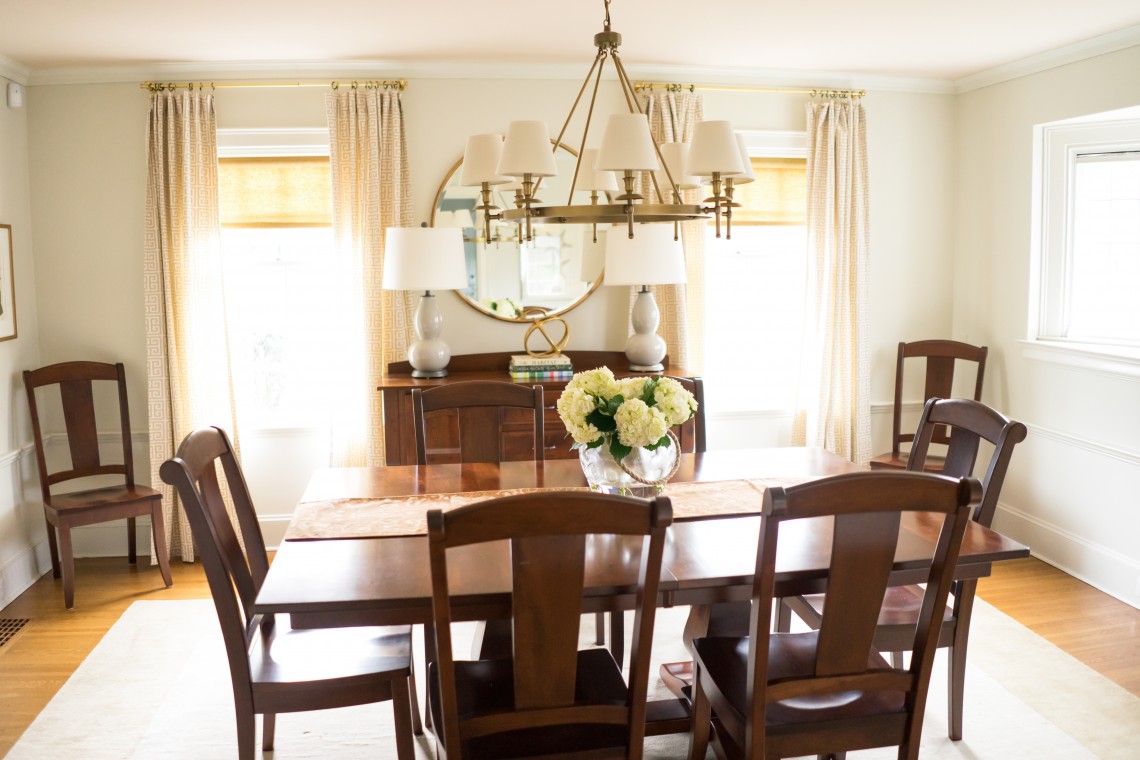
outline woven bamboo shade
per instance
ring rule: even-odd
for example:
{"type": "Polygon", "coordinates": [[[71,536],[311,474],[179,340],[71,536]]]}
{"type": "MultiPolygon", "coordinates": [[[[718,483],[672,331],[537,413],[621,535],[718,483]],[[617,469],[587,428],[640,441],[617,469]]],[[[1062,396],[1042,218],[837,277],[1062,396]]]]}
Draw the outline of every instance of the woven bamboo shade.
{"type": "Polygon", "coordinates": [[[327,156],[298,156],[294,157],[239,157],[219,159],[219,197],[221,224],[228,227],[310,227],[331,225],[331,185],[329,160],[327,156]]]}
{"type": "Polygon", "coordinates": [[[752,157],[752,162],[756,181],[735,188],[734,200],[742,205],[733,209],[732,225],[802,225],[806,223],[806,158],[784,158],[752,157]]]}

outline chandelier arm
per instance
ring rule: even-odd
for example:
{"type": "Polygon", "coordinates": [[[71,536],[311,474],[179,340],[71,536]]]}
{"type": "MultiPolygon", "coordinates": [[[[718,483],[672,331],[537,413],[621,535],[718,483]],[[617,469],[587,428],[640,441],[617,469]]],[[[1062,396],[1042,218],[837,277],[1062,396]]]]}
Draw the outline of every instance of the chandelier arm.
{"type": "MultiPolygon", "coordinates": [[[[625,69],[616,50],[613,54],[614,65],[617,72],[621,87],[631,113],[645,114],[636,99],[636,90],[625,69]]],[[[680,202],[680,191],[662,154],[658,141],[650,130],[650,137],[655,153],[668,178],[675,202],[680,202]]],[[[661,189],[655,172],[650,172],[650,182],[660,202],[664,204],[669,203],[661,189]]]]}
{"type": "MultiPolygon", "coordinates": [[[[596,74],[589,104],[578,153],[578,159],[575,163],[575,169],[568,196],[567,205],[572,205],[577,182],[588,136],[588,132],[591,125],[598,92],[604,69],[606,54],[600,47],[596,62],[600,61],[600,65],[596,67],[596,74]]],[[[592,67],[591,73],[595,72],[592,67]]]]}

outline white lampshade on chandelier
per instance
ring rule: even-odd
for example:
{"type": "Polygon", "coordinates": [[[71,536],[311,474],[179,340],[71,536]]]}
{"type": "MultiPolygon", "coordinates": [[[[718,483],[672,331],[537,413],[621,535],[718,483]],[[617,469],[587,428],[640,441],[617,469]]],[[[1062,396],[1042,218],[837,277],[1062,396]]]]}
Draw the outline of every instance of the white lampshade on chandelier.
{"type": "Polygon", "coordinates": [[[700,204],[685,204],[679,191],[690,186],[689,176],[703,173],[669,161],[651,135],[648,121],[637,105],[637,96],[618,52],[622,36],[611,30],[609,0],[605,0],[604,30],[594,36],[597,55],[556,139],[552,140],[544,122],[512,121],[501,147],[488,135],[474,136],[485,139],[478,144],[480,172],[468,175],[466,165],[474,137],[468,140],[462,183],[482,188],[482,204],[476,209],[482,211],[488,239],[491,221],[517,221],[526,240],[532,240],[534,223],[622,224],[631,238],[648,223],[716,219],[719,237],[721,211],[730,213],[731,197],[723,192],[725,177],[743,173],[732,128],[708,137],[710,156],[734,156],[728,163],[713,161],[701,165],[714,176],[712,194],[700,204]],[[577,151],[579,157],[566,205],[545,204],[538,196],[542,178],[557,174],[553,154],[562,141],[575,110],[589,88],[591,92],[587,117],[577,151]],[[610,114],[598,150],[592,153],[585,147],[606,61],[612,61],[629,113],[610,114]],[[492,204],[491,186],[502,182],[504,177],[517,179],[520,184],[514,198],[514,208],[500,209],[492,204]],[[620,183],[620,189],[594,187],[591,177],[595,171],[612,172],[620,183]],[[641,173],[649,171],[655,197],[647,198],[638,193],[641,173]],[[573,203],[575,190],[591,190],[590,203],[573,203]],[[489,162],[495,149],[502,150],[497,163],[492,170],[489,162]],[[715,140],[725,141],[718,154],[715,140]],[[600,191],[608,194],[607,202],[601,202],[600,191]]]}
{"type": "Polygon", "coordinates": [[[607,285],[635,285],[640,287],[631,312],[631,320],[634,332],[627,340],[626,353],[631,369],[637,371],[661,371],[666,353],[666,343],[657,333],[660,314],[649,285],[677,284],[686,282],[684,254],[680,242],[674,239],[671,229],[664,224],[640,225],[634,238],[612,232],[607,236],[605,259],[604,280],[607,285]]]}
{"type": "Polygon", "coordinates": [[[414,317],[416,339],[408,349],[408,359],[413,369],[412,376],[419,378],[446,377],[450,354],[449,347],[441,337],[443,320],[431,290],[461,290],[467,287],[467,274],[461,227],[445,227],[387,228],[382,288],[390,290],[424,290],[414,317]]]}

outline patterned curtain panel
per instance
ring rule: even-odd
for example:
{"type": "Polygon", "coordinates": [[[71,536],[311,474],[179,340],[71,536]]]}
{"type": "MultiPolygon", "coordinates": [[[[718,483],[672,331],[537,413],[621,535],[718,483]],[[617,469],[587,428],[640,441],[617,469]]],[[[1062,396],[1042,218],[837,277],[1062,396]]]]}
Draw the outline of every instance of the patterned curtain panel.
{"type": "Polygon", "coordinates": [[[811,102],[807,105],[808,155],[807,167],[809,268],[803,358],[793,433],[793,444],[824,447],[865,466],[871,455],[870,412],[870,385],[867,304],[869,221],[865,115],[859,100],[831,99],[811,102]]]}
{"type": "MultiPolygon", "coordinates": [[[[682,285],[666,285],[652,286],[661,315],[659,331],[666,344],[671,364],[698,375],[703,367],[704,315],[704,221],[681,223],[681,237],[686,263],[687,282],[682,285]]],[[[659,92],[647,94],[644,107],[653,137],[659,142],[690,142],[697,122],[703,120],[703,98],[697,93],[659,92]]],[[[682,191],[683,202],[693,204],[702,201],[701,190],[682,191]]],[[[641,191],[649,198],[650,187],[641,191]]],[[[631,305],[636,291],[631,289],[631,305]]]]}
{"type": "Polygon", "coordinates": [[[359,350],[348,352],[341,367],[330,373],[330,395],[336,402],[331,434],[332,447],[330,462],[333,466],[383,465],[385,459],[381,395],[375,389],[387,363],[405,359],[412,331],[415,294],[402,291],[385,291],[380,288],[383,265],[385,228],[410,225],[412,220],[409,174],[401,100],[398,92],[371,88],[332,90],[325,98],[330,137],[330,152],[334,230],[337,243],[337,261],[333,263],[340,279],[344,310],[340,316],[341,328],[359,350]]]}
{"type": "Polygon", "coordinates": [[[238,435],[235,419],[223,297],[219,226],[216,127],[213,94],[199,91],[152,92],[148,129],[144,259],[150,468],[152,485],[164,493],[163,505],[172,555],[189,562],[196,556],[190,528],[173,489],[163,483],[157,472],[164,461],[172,457],[183,438],[198,426],[215,425],[226,429],[236,444],[238,435]]]}

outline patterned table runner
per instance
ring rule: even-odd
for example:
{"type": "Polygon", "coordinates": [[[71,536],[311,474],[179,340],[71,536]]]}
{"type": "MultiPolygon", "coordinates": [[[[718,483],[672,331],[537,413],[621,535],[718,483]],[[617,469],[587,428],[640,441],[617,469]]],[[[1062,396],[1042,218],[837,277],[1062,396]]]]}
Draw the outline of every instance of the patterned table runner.
{"type": "MultiPolygon", "coordinates": [[[[582,488],[547,489],[524,488],[495,491],[421,495],[375,499],[357,498],[299,503],[285,535],[286,540],[370,538],[421,535],[426,534],[426,514],[429,509],[439,508],[445,511],[488,498],[547,490],[586,491],[582,488]]],[[[785,487],[805,482],[811,477],[766,478],[709,482],[669,483],[665,492],[672,502],[675,520],[756,514],[761,511],[764,491],[769,487],[785,487]]]]}

